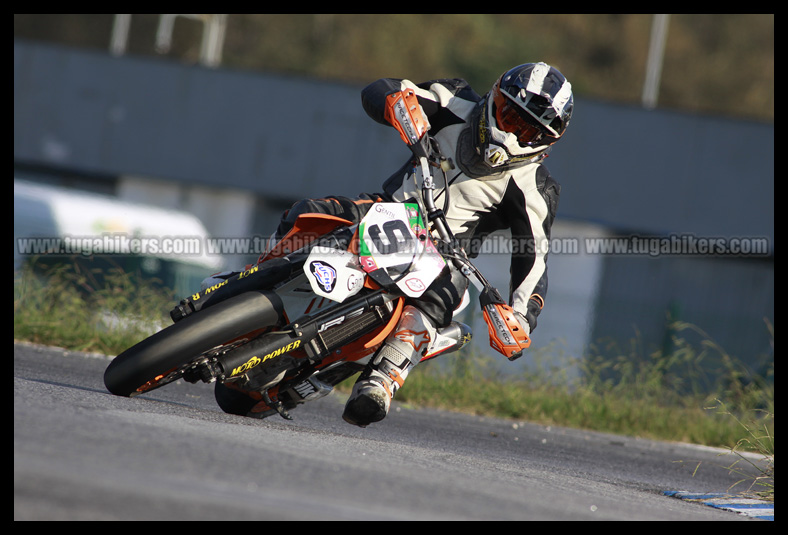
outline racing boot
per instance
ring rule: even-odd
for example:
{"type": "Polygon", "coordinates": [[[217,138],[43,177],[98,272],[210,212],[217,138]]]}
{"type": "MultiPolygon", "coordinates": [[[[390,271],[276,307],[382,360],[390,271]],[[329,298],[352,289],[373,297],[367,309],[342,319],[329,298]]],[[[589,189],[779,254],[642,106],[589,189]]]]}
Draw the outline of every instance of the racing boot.
{"type": "Polygon", "coordinates": [[[391,401],[398,389],[402,386],[410,371],[421,359],[430,347],[436,331],[430,320],[419,310],[411,306],[406,306],[395,331],[373,358],[359,377],[354,386],[343,413],[343,419],[348,423],[362,427],[384,419],[390,409],[391,401]]]}

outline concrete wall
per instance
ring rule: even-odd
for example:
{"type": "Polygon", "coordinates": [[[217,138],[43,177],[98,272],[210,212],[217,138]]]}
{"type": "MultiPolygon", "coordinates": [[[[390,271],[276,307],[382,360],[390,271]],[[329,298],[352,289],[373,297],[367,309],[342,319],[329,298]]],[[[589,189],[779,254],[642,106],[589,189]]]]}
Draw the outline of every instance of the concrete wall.
{"type": "MultiPolygon", "coordinates": [[[[14,160],[41,163],[109,174],[158,177],[177,182],[235,188],[286,199],[374,190],[409,154],[392,128],[380,127],[366,116],[360,105],[360,87],[273,75],[210,69],[148,58],[114,57],[107,54],[14,41],[14,160]]],[[[635,108],[578,99],[570,129],[546,163],[565,188],[561,204],[561,217],[598,222],[610,227],[649,232],[686,232],[704,235],[764,235],[773,239],[774,125],[635,108]]]]}

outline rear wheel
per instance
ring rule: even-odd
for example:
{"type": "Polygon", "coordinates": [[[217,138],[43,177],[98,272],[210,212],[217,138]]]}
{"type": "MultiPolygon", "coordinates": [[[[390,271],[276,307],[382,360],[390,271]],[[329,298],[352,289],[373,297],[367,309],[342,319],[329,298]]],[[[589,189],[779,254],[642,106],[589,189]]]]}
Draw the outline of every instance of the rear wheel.
{"type": "MultiPolygon", "coordinates": [[[[215,398],[220,408],[226,413],[257,418],[263,418],[277,413],[274,409],[266,410],[266,404],[260,405],[263,398],[260,392],[237,387],[232,383],[224,383],[216,381],[214,389],[215,398]]],[[[364,366],[353,363],[345,363],[326,372],[315,374],[315,378],[331,387],[360,372],[364,366]]],[[[279,391],[277,396],[286,410],[292,410],[300,403],[305,403],[303,399],[290,388],[284,392],[279,391]]]]}
{"type": "Polygon", "coordinates": [[[255,405],[256,405],[262,400],[262,396],[255,392],[244,392],[233,388],[220,382],[216,382],[214,389],[215,397],[217,403],[224,412],[241,416],[247,416],[255,405]]]}
{"type": "Polygon", "coordinates": [[[111,393],[121,396],[133,396],[159,387],[179,378],[195,367],[189,364],[195,363],[212,350],[239,340],[262,328],[275,325],[279,318],[278,308],[267,293],[255,291],[244,293],[193,314],[162,330],[118,355],[108,366],[104,375],[105,386],[111,393]]]}

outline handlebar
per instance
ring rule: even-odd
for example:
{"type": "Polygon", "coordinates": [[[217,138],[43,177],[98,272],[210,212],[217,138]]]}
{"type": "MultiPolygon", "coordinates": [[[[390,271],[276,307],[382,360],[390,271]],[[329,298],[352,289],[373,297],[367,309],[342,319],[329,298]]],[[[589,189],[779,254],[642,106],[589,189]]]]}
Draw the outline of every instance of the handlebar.
{"type": "MultiPolygon", "coordinates": [[[[425,133],[417,143],[409,145],[417,159],[416,172],[422,174],[422,200],[427,213],[427,224],[438,233],[442,242],[444,255],[450,258],[456,268],[480,290],[479,301],[485,320],[488,325],[491,346],[503,354],[511,361],[520,357],[524,349],[530,346],[530,338],[521,328],[513,309],[504,301],[496,288],[490,284],[478,269],[473,265],[453,234],[446,220],[444,211],[435,206],[434,195],[435,183],[430,169],[431,165],[442,168],[444,173],[451,168],[451,162],[441,157],[436,141],[425,133]]],[[[448,182],[444,185],[448,191],[448,182]]]]}
{"type": "MultiPolygon", "coordinates": [[[[446,220],[444,212],[435,205],[434,197],[435,183],[430,168],[432,166],[441,167],[444,173],[453,167],[449,160],[440,157],[437,141],[430,137],[427,143],[419,142],[419,150],[414,150],[418,163],[416,170],[422,174],[422,199],[426,212],[427,222],[437,231],[444,246],[444,253],[449,256],[453,263],[480,291],[487,299],[497,302],[504,303],[497,290],[491,285],[477,268],[472,264],[467,255],[453,234],[446,220]]],[[[411,145],[412,150],[417,145],[411,145]]]]}

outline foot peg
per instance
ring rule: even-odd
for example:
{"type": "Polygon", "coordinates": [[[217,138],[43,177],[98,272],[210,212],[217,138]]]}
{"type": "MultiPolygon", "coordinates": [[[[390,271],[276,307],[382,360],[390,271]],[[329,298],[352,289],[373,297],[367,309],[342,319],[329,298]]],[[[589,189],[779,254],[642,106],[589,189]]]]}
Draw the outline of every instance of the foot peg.
{"type": "Polygon", "coordinates": [[[263,400],[267,405],[275,410],[282,417],[287,420],[292,420],[293,418],[285,408],[282,402],[278,400],[274,401],[271,399],[267,391],[262,393],[263,400]]]}

